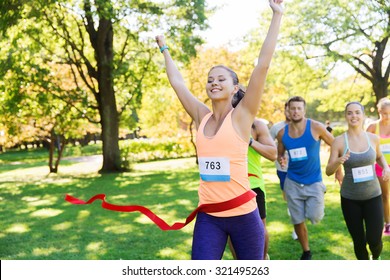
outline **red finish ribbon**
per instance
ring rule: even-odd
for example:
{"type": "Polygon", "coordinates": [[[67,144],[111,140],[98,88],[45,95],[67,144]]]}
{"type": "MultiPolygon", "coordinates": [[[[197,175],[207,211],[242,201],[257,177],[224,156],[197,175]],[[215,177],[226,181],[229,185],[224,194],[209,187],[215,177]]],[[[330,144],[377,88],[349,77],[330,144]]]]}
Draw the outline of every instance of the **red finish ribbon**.
{"type": "Polygon", "coordinates": [[[87,201],[84,201],[74,197],[67,194],[66,193],[65,200],[73,204],[90,204],[99,199],[102,200],[102,208],[113,211],[124,212],[140,212],[148,217],[152,221],[162,230],[177,230],[181,229],[192,221],[196,216],[197,212],[204,212],[209,213],[225,211],[231,209],[235,208],[249,201],[257,195],[253,190],[249,190],[243,194],[233,199],[226,201],[218,203],[208,204],[203,204],[198,206],[186,219],[184,223],[177,222],[171,226],[155,214],[149,209],[143,206],[135,205],[117,205],[109,203],[105,200],[106,196],[105,194],[98,194],[94,196],[87,201]]]}

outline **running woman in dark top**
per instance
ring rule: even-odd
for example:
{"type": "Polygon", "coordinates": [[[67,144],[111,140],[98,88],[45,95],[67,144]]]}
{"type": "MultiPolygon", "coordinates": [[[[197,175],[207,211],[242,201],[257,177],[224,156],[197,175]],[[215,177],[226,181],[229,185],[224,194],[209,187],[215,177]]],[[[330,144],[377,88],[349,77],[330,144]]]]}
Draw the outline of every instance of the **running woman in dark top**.
{"type": "Polygon", "coordinates": [[[346,224],[353,241],[355,255],[358,260],[370,260],[367,243],[372,255],[371,259],[380,259],[380,255],[382,250],[383,210],[380,185],[375,172],[374,165],[376,161],[383,169],[383,180],[389,180],[390,170],[380,149],[379,137],[377,135],[363,131],[364,111],[364,107],[358,102],[351,102],[346,105],[345,116],[348,124],[348,128],[346,132],[336,138],[332,145],[330,157],[326,169],[326,175],[331,175],[343,164],[345,176],[342,181],[340,193],[341,195],[341,207],[346,224]]]}

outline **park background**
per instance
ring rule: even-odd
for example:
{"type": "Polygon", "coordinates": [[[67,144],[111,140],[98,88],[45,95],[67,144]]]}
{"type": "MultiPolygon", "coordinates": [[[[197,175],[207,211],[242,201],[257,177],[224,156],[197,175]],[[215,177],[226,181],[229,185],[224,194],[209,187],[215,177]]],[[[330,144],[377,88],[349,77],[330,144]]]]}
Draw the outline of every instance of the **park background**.
{"type": "MultiPolygon", "coordinates": [[[[105,193],[109,202],[119,204],[137,204],[147,206],[171,224],[183,220],[197,205],[198,172],[196,166],[193,125],[176,98],[166,78],[162,57],[153,41],[157,31],[165,35],[172,54],[177,61],[191,91],[201,100],[209,104],[204,89],[208,70],[215,64],[223,63],[237,71],[242,84],[246,84],[269,24],[271,13],[266,1],[259,1],[264,8],[258,16],[256,27],[223,46],[211,46],[205,39],[213,13],[217,13],[221,3],[201,0],[185,1],[39,1],[5,0],[0,3],[0,102],[0,259],[190,259],[192,224],[179,231],[162,231],[139,213],[118,213],[105,210],[97,203],[87,206],[75,206],[64,201],[66,192],[85,200],[98,193],[105,193]]],[[[279,43],[270,69],[262,104],[258,116],[271,124],[283,119],[283,104],[290,96],[299,95],[307,100],[307,116],[323,122],[330,120],[336,136],[345,130],[343,111],[347,101],[359,101],[365,105],[367,117],[377,119],[376,102],[388,94],[389,76],[389,50],[387,44],[390,33],[389,1],[298,0],[285,2],[285,12],[279,43]]],[[[339,202],[339,188],[332,178],[324,177],[327,187],[325,220],[320,224],[309,228],[313,258],[319,260],[354,259],[352,243],[344,224],[339,202]]],[[[271,259],[294,260],[300,255],[300,245],[291,239],[292,230],[281,195],[273,163],[263,160],[267,192],[271,259]]],[[[226,20],[239,26],[249,13],[244,4],[234,17],[226,15],[226,20]]],[[[390,260],[390,240],[385,236],[382,259],[390,260]]],[[[235,32],[222,24],[220,33],[235,32]]],[[[328,153],[323,148],[322,165],[326,164],[328,153]]],[[[232,259],[228,249],[223,259],[232,259]]]]}

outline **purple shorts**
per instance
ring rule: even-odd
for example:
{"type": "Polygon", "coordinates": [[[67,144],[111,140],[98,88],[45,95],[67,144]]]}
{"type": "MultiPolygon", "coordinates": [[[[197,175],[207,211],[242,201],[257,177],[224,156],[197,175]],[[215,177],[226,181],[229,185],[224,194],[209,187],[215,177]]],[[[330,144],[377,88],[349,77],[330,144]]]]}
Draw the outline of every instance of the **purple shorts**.
{"type": "Polygon", "coordinates": [[[230,236],[231,241],[239,260],[262,260],[264,251],[264,226],[260,218],[258,208],[256,210],[244,215],[229,217],[215,217],[203,212],[198,212],[194,230],[192,249],[192,260],[221,260],[227,243],[228,236],[230,236]]]}

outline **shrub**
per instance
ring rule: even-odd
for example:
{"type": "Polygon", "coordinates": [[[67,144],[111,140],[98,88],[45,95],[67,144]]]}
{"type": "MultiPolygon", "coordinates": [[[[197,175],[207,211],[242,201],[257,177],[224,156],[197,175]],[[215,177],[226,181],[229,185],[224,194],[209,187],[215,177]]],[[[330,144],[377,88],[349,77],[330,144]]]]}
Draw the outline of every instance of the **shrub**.
{"type": "Polygon", "coordinates": [[[122,167],[131,170],[132,164],[135,162],[141,162],[154,160],[179,158],[188,157],[195,155],[195,150],[189,138],[187,136],[182,138],[153,139],[137,139],[125,140],[120,142],[120,146],[122,161],[122,167]]]}

